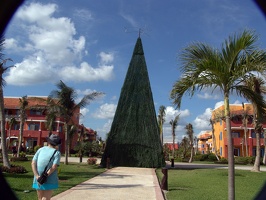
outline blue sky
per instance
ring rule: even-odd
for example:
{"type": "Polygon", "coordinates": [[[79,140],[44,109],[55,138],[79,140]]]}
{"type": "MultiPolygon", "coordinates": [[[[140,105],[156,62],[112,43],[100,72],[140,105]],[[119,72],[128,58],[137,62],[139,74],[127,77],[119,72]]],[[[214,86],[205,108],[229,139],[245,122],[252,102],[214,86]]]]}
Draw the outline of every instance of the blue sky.
{"type": "MultiPolygon", "coordinates": [[[[156,113],[161,105],[166,106],[166,121],[164,125],[164,141],[172,141],[169,121],[180,113],[180,120],[176,130],[177,142],[181,140],[185,132],[184,126],[191,122],[196,136],[202,131],[210,129],[209,120],[212,109],[221,104],[223,99],[220,93],[212,94],[208,91],[203,91],[194,95],[192,98],[184,96],[180,110],[176,110],[168,97],[174,83],[181,76],[178,55],[182,49],[193,42],[204,42],[218,48],[227,37],[246,28],[255,30],[259,37],[258,45],[265,50],[266,44],[266,19],[252,0],[169,0],[165,1],[153,0],[137,0],[133,1],[119,0],[106,1],[102,0],[74,0],[63,1],[55,0],[45,0],[35,1],[27,0],[13,18],[6,31],[5,55],[13,60],[12,64],[16,66],[8,71],[4,77],[7,83],[4,89],[4,96],[21,97],[25,95],[32,96],[48,96],[52,90],[56,89],[55,84],[62,79],[67,85],[74,88],[80,97],[93,91],[104,92],[104,96],[93,102],[82,110],[81,122],[86,126],[98,131],[99,136],[104,139],[110,128],[120,93],[138,34],[139,29],[143,30],[141,35],[154,101],[156,113]]],[[[240,99],[232,97],[230,103],[242,103],[240,99]]]]}

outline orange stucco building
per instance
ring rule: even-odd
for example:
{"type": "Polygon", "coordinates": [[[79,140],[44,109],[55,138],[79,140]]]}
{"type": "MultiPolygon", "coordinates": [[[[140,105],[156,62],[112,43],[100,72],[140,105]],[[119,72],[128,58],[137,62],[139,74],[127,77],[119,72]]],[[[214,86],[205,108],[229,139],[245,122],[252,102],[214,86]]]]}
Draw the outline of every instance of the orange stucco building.
{"type": "MultiPolygon", "coordinates": [[[[42,146],[46,144],[46,138],[48,137],[49,133],[46,127],[46,112],[47,114],[46,105],[46,101],[40,100],[48,97],[27,97],[28,105],[26,109],[26,119],[24,125],[23,136],[22,141],[25,148],[33,148],[37,145],[42,146]]],[[[20,115],[20,98],[16,97],[5,97],[4,101],[6,124],[5,126],[7,138],[7,142],[9,142],[11,146],[16,146],[18,143],[20,120],[19,113],[20,115]],[[10,127],[10,122],[13,117],[17,122],[10,127]]],[[[77,134],[74,135],[70,149],[76,144],[78,137],[78,132],[82,129],[80,128],[85,128],[85,134],[87,139],[91,141],[96,140],[96,131],[85,127],[79,124],[80,109],[77,109],[74,114],[71,121],[72,124],[78,127],[77,134]]],[[[61,117],[56,117],[52,133],[59,135],[62,140],[62,143],[59,148],[62,153],[65,147],[64,119],[61,117]]]]}
{"type": "Polygon", "coordinates": [[[205,154],[206,154],[210,152],[211,154],[212,150],[212,135],[211,131],[205,131],[201,133],[200,133],[197,138],[198,140],[198,147],[197,149],[200,153],[205,154]]]}
{"type": "MultiPolygon", "coordinates": [[[[256,156],[256,138],[254,130],[253,119],[253,109],[252,104],[245,103],[247,104],[230,104],[231,122],[231,131],[233,139],[234,151],[235,156],[256,156]],[[247,115],[246,127],[243,123],[242,117],[243,115],[247,115]],[[245,142],[245,131],[246,135],[247,142],[245,142]],[[246,155],[246,147],[248,151],[248,155],[246,155]]],[[[227,137],[226,124],[224,120],[215,120],[214,127],[214,138],[211,139],[217,144],[211,146],[214,152],[215,145],[218,153],[221,157],[228,158],[228,152],[227,148],[228,144],[227,137]]],[[[216,118],[217,119],[219,115],[222,116],[224,112],[224,105],[223,105],[213,110],[212,115],[212,119],[216,118]]],[[[265,155],[264,154],[264,144],[263,133],[260,140],[261,152],[261,156],[265,155]]],[[[263,128],[266,128],[266,122],[263,122],[263,128]]]]}

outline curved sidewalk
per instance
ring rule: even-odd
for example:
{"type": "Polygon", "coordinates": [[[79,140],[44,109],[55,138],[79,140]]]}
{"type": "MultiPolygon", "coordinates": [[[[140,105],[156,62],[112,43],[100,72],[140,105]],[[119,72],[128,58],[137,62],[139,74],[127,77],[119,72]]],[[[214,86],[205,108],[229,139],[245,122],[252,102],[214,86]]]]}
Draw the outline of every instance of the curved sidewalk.
{"type": "Polygon", "coordinates": [[[52,200],[83,200],[87,199],[102,200],[108,199],[109,200],[144,200],[165,200],[161,189],[154,169],[150,168],[143,168],[121,167],[117,167],[108,170],[101,174],[72,188],[53,197],[52,200]]]}

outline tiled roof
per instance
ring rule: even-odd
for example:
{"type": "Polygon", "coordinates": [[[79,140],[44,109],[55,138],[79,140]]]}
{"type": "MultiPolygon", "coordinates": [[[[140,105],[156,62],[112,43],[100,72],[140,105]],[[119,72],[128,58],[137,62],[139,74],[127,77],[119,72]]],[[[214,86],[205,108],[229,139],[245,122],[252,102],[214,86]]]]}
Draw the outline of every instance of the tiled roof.
{"type": "MultiPolygon", "coordinates": [[[[10,109],[19,109],[20,107],[20,100],[19,102],[20,97],[4,97],[4,107],[10,109]]],[[[29,107],[34,106],[44,106],[46,105],[46,101],[44,101],[48,98],[46,97],[27,97],[27,100],[29,104],[28,105],[29,107]]]]}

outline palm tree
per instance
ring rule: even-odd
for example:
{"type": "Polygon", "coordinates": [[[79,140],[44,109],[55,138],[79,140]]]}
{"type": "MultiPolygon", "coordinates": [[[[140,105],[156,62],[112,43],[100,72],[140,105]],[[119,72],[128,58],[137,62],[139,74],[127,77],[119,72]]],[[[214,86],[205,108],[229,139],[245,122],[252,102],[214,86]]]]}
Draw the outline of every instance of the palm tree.
{"type": "Polygon", "coordinates": [[[20,106],[20,122],[19,139],[18,145],[17,152],[18,157],[20,153],[20,148],[22,145],[23,134],[24,128],[24,124],[27,117],[26,114],[26,110],[28,106],[29,103],[27,99],[27,96],[23,96],[22,98],[19,98],[20,106]]]}
{"type": "Polygon", "coordinates": [[[196,90],[200,91],[204,88],[219,89],[224,95],[225,117],[228,143],[228,199],[231,200],[235,199],[235,176],[234,163],[233,148],[230,118],[229,97],[234,91],[239,96],[243,97],[250,100],[252,99],[256,102],[258,106],[264,107],[264,102],[260,95],[248,87],[243,84],[246,78],[253,75],[254,72],[262,73],[265,71],[266,61],[266,55],[265,51],[258,49],[255,44],[258,38],[253,31],[244,30],[243,32],[229,37],[222,46],[221,50],[213,48],[206,44],[200,43],[195,43],[189,46],[182,51],[181,58],[183,62],[182,70],[183,74],[180,80],[175,83],[171,92],[171,97],[175,105],[180,109],[182,96],[187,93],[191,96],[193,96],[196,90]]]}
{"type": "MultiPolygon", "coordinates": [[[[260,159],[261,155],[260,150],[260,141],[261,135],[263,132],[263,128],[262,124],[263,122],[263,118],[265,115],[265,110],[258,110],[260,109],[257,104],[257,103],[251,100],[252,106],[253,104],[254,115],[253,122],[254,128],[256,135],[256,156],[253,168],[252,170],[258,172],[260,171],[260,159]]],[[[262,78],[256,77],[255,76],[248,79],[247,78],[245,84],[252,89],[263,98],[262,94],[263,95],[265,95],[266,93],[265,81],[262,78]]]]}
{"type": "Polygon", "coordinates": [[[5,121],[4,101],[3,91],[3,87],[5,86],[5,81],[3,77],[3,75],[10,67],[14,67],[12,66],[8,66],[7,68],[6,63],[9,61],[11,61],[11,59],[6,59],[4,58],[4,54],[2,53],[4,48],[4,43],[5,39],[3,35],[1,33],[0,38],[0,110],[1,132],[1,142],[3,161],[3,165],[9,168],[10,168],[10,164],[8,158],[8,154],[6,142],[6,138],[5,121]]]}
{"type": "Polygon", "coordinates": [[[248,154],[247,134],[247,125],[249,116],[248,112],[249,113],[248,111],[251,109],[247,106],[245,110],[245,105],[246,104],[242,103],[242,109],[243,107],[242,114],[242,124],[244,128],[244,135],[245,151],[245,155],[244,155],[244,151],[243,154],[244,156],[250,156],[248,154]]]}
{"type": "Polygon", "coordinates": [[[175,118],[170,121],[170,123],[172,131],[173,145],[172,153],[172,157],[174,158],[175,146],[175,130],[178,124],[179,116],[178,114],[175,118]]]}
{"type": "Polygon", "coordinates": [[[84,107],[97,97],[103,94],[104,93],[98,92],[93,92],[90,94],[85,95],[78,103],[75,102],[76,98],[77,98],[75,90],[73,88],[69,87],[62,81],[61,81],[56,85],[58,89],[59,90],[56,90],[52,91],[49,97],[49,98],[56,99],[58,100],[54,102],[54,105],[49,105],[53,107],[53,110],[57,110],[59,115],[64,118],[65,139],[65,159],[64,164],[68,164],[69,146],[70,127],[67,125],[71,124],[72,117],[77,117],[79,116],[74,116],[74,114],[76,110],[84,107]]]}
{"type": "Polygon", "coordinates": [[[166,110],[165,106],[161,105],[159,108],[158,121],[159,129],[160,133],[160,137],[162,145],[163,147],[163,125],[165,121],[165,114],[166,116],[165,110],[166,110]]]}
{"type": "Polygon", "coordinates": [[[180,144],[180,148],[181,146],[180,151],[182,148],[182,159],[185,158],[186,158],[187,152],[189,148],[189,140],[186,136],[184,137],[183,138],[180,144]]]}
{"type": "Polygon", "coordinates": [[[7,147],[9,149],[11,140],[10,136],[11,138],[11,132],[12,126],[16,124],[17,122],[15,118],[13,116],[9,121],[9,141],[7,147]]]}
{"type": "Polygon", "coordinates": [[[192,123],[191,125],[190,123],[186,125],[185,130],[186,128],[186,133],[188,137],[190,149],[191,151],[190,160],[189,158],[189,162],[190,164],[193,160],[194,150],[194,133],[192,123]]]}

